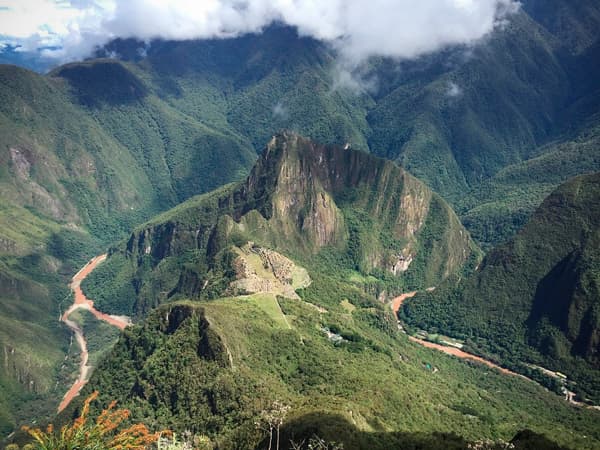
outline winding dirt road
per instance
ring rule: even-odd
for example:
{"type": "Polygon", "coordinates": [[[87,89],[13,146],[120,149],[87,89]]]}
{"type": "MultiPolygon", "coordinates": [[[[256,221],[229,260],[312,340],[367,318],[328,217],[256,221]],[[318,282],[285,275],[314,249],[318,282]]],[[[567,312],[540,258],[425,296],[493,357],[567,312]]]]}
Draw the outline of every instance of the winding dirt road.
{"type": "Polygon", "coordinates": [[[94,302],[85,296],[80,286],[81,282],[101,263],[108,257],[104,254],[91,259],[72,279],[70,287],[74,294],[74,302],[62,316],[60,320],[66,324],[74,333],[77,342],[81,350],[81,359],[78,378],[64,396],[58,407],[58,412],[60,412],[78,395],[80,390],[88,382],[88,375],[91,368],[88,364],[88,355],[87,344],[83,331],[79,325],[68,319],[72,312],[78,309],[85,309],[91,312],[98,320],[102,320],[122,330],[131,323],[128,317],[122,316],[115,316],[102,313],[94,308],[94,302]]]}
{"type": "MultiPolygon", "coordinates": [[[[498,370],[502,373],[517,376],[522,378],[529,379],[522,375],[509,370],[487,360],[454,347],[446,346],[419,339],[409,335],[409,339],[413,342],[417,343],[425,347],[437,350],[456,357],[463,359],[471,360],[485,365],[498,370]]],[[[391,305],[392,310],[397,314],[404,301],[415,296],[417,292],[416,291],[403,294],[393,299],[391,305]]]]}
{"type": "MultiPolygon", "coordinates": [[[[411,336],[409,336],[409,340],[425,347],[437,350],[442,352],[462,359],[471,360],[480,363],[497,370],[504,374],[515,376],[525,379],[531,382],[538,383],[535,381],[525,376],[502,367],[490,361],[464,351],[457,348],[434,343],[411,336]]],[[[403,294],[393,299],[390,305],[396,315],[405,300],[415,296],[417,291],[403,294]]],[[[567,401],[574,406],[583,407],[590,409],[600,410],[600,406],[592,405],[587,405],[579,401],[575,400],[575,393],[568,390],[565,391],[567,401]]],[[[555,373],[540,367],[536,367],[542,370],[553,376],[555,373]]]]}

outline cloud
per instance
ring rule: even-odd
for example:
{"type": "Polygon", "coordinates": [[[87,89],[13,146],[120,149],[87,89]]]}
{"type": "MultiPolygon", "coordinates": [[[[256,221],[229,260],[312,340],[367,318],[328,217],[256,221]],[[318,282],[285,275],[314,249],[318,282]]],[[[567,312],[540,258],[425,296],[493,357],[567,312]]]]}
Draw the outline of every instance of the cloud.
{"type": "Polygon", "coordinates": [[[458,97],[463,94],[462,93],[462,89],[454,82],[450,81],[447,86],[446,95],[451,98],[458,97]]]}
{"type": "Polygon", "coordinates": [[[68,33],[67,24],[73,20],[79,12],[79,10],[68,5],[64,5],[51,0],[5,0],[0,2],[0,34],[11,37],[15,39],[26,39],[36,35],[45,36],[52,34],[65,35],[68,33]]]}
{"type": "Polygon", "coordinates": [[[133,37],[147,41],[157,38],[176,40],[207,38],[226,38],[248,33],[257,33],[273,22],[281,22],[297,28],[300,34],[321,40],[332,45],[347,65],[356,66],[372,56],[411,58],[438,50],[446,46],[473,43],[504,23],[507,17],[518,9],[519,3],[514,0],[354,0],[205,0],[192,2],[183,0],[0,0],[0,35],[4,36],[3,42],[16,42],[30,49],[38,47],[61,46],[60,50],[46,52],[64,60],[81,58],[90,55],[95,48],[117,37],[133,37]]]}
{"type": "Polygon", "coordinates": [[[273,117],[278,119],[281,120],[287,120],[289,117],[289,112],[287,107],[280,101],[273,106],[272,111],[273,117]]]}
{"type": "Polygon", "coordinates": [[[340,89],[346,89],[356,94],[371,93],[377,92],[378,86],[378,81],[375,75],[369,74],[367,69],[359,64],[355,61],[344,60],[343,58],[334,65],[332,75],[333,81],[332,90],[336,91],[340,89]]]}

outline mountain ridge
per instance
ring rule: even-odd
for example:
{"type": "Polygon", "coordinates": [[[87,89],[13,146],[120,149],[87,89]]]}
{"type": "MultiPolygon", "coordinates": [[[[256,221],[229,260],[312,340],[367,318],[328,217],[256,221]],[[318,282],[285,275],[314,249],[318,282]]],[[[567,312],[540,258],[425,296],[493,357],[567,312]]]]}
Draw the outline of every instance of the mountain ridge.
{"type": "MultiPolygon", "coordinates": [[[[333,51],[324,44],[298,35],[296,29],[270,26],[263,33],[218,40],[183,42],[154,41],[151,46],[130,40],[113,41],[93,59],[58,67],[45,77],[13,66],[0,65],[0,274],[6,287],[2,292],[4,333],[0,339],[9,350],[10,370],[0,371],[0,381],[8,393],[0,396],[0,429],[8,430],[25,417],[13,415],[13,411],[29,409],[23,398],[36,410],[53,411],[53,392],[40,387],[54,386],[56,379],[69,383],[69,369],[59,369],[69,349],[66,331],[56,321],[69,277],[81,264],[141,223],[191,197],[246,177],[264,143],[279,129],[289,128],[327,144],[346,144],[396,160],[451,202],[473,237],[486,250],[513,237],[549,193],[569,177],[600,170],[598,137],[600,86],[597,30],[600,6],[591,0],[541,2],[526,0],[518,14],[483,40],[467,48],[452,48],[408,62],[374,58],[357,75],[341,71],[333,51]],[[376,89],[351,90],[343,82],[352,74],[376,89]],[[24,329],[39,330],[49,348],[39,349],[32,334],[18,335],[24,329]],[[30,380],[41,389],[30,392],[30,380]]],[[[369,217],[364,211],[346,216],[344,226],[363,239],[344,266],[354,266],[366,272],[392,263],[394,255],[385,255],[367,240],[369,217]]],[[[428,268],[415,259],[409,265],[422,268],[404,283],[416,289],[423,280],[437,282],[445,272],[442,257],[428,268]]],[[[194,286],[195,268],[181,278],[182,286],[194,286]]],[[[136,297],[135,287],[121,281],[122,295],[136,297]]],[[[366,285],[375,282],[358,271],[351,275],[366,285]]],[[[441,205],[435,213],[455,224],[441,205]]],[[[320,266],[324,271],[338,264],[333,258],[320,266]]],[[[376,205],[358,192],[355,201],[376,205]]],[[[416,249],[443,254],[447,249],[416,249]]],[[[334,228],[322,236],[341,236],[334,228]]],[[[444,230],[427,228],[439,237],[444,230]]],[[[335,211],[325,222],[341,216],[335,211]]]]}
{"type": "Polygon", "coordinates": [[[435,327],[446,332],[468,338],[484,351],[499,354],[499,358],[518,365],[520,358],[547,365],[566,374],[577,382],[580,395],[597,403],[599,385],[596,372],[599,366],[598,311],[600,304],[597,251],[600,222],[598,203],[600,184],[600,173],[576,177],[562,185],[546,198],[527,224],[512,240],[488,253],[478,270],[461,283],[455,281],[432,293],[422,294],[406,302],[403,315],[409,322],[422,327],[435,327]]]}
{"type": "MultiPolygon", "coordinates": [[[[233,243],[239,247],[248,241],[280,251],[304,261],[316,258],[325,251],[337,256],[344,267],[367,275],[378,274],[379,278],[391,277],[388,282],[430,286],[478,260],[479,251],[450,208],[438,196],[394,164],[362,152],[335,146],[321,146],[290,132],[283,132],[272,139],[245,181],[190,200],[147,224],[137,228],[126,243],[110,250],[115,259],[113,276],[120,284],[108,281],[111,259],[85,282],[96,284],[92,296],[100,302],[116,292],[132,292],[125,281],[134,274],[137,297],[149,296],[135,312],[148,311],[147,305],[156,305],[179,292],[188,296],[211,295],[197,291],[198,286],[219,286],[225,281],[221,278],[227,272],[228,247],[233,243]],[[109,283],[104,293],[95,277],[109,283]],[[176,261],[184,255],[187,262],[183,267],[176,261]],[[175,286],[173,272],[181,274],[175,286]],[[402,274],[405,281],[392,281],[402,274]],[[215,279],[208,274],[215,269],[215,279]],[[160,302],[157,292],[163,292],[160,302]]],[[[135,311],[126,308],[115,312],[130,314],[135,311]]],[[[123,301],[132,307],[132,300],[122,296],[123,301]]],[[[107,307],[119,303],[114,298],[107,307]]]]}

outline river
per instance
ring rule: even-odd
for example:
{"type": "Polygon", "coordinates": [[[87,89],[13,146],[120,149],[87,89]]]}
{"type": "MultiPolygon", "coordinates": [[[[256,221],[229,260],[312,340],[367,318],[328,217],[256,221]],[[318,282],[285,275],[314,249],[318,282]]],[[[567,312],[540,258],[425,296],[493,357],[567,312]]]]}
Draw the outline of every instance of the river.
{"type": "Polygon", "coordinates": [[[89,311],[98,319],[106,322],[122,330],[126,328],[131,322],[129,318],[125,316],[116,316],[103,313],[97,310],[94,306],[94,302],[86,297],[83,292],[80,285],[83,280],[100,264],[107,259],[107,255],[103,254],[93,258],[73,276],[70,287],[74,295],[74,302],[61,317],[60,320],[73,331],[77,342],[80,348],[80,362],[78,378],[64,396],[58,407],[58,412],[61,412],[79,393],[82,388],[87,382],[91,368],[88,364],[88,357],[87,342],[84,335],[84,330],[76,323],[68,318],[76,309],[85,309],[89,311]]]}

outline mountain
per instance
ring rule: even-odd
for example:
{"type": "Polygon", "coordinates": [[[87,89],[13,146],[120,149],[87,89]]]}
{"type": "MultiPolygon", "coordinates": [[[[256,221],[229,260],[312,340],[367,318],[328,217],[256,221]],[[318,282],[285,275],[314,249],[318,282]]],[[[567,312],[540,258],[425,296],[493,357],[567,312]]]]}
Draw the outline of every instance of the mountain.
{"type": "MultiPolygon", "coordinates": [[[[8,356],[0,375],[0,381],[12,394],[0,397],[3,411],[17,411],[26,398],[46,406],[42,409],[53,410],[55,400],[62,395],[55,381],[68,375],[60,368],[69,349],[69,336],[57,320],[63,300],[67,295],[67,280],[89,257],[139,223],[189,197],[245,175],[255,156],[249,149],[245,151],[237,139],[193,121],[174,111],[152,95],[124,65],[114,61],[101,61],[80,66],[76,71],[66,66],[59,70],[65,77],[43,77],[13,66],[0,66],[0,161],[0,196],[2,207],[0,218],[0,275],[2,279],[2,313],[3,329],[0,339],[8,356]],[[77,80],[97,92],[84,94],[77,80]],[[121,93],[111,98],[100,92],[121,93]],[[41,347],[36,344],[41,335],[45,344],[41,347]],[[95,104],[84,102],[93,96],[95,104]]],[[[19,417],[0,420],[0,428],[9,431],[19,417]]]]}
{"type": "MultiPolygon", "coordinates": [[[[544,2],[527,0],[518,14],[484,40],[466,48],[452,48],[411,61],[371,60],[362,73],[352,74],[339,64],[334,51],[323,43],[299,35],[295,29],[275,24],[262,32],[228,39],[177,42],[154,41],[149,45],[131,39],[113,41],[89,60],[56,67],[44,76],[14,66],[0,65],[0,265],[3,332],[0,339],[9,357],[1,372],[0,429],[8,432],[22,417],[14,417],[13,411],[52,410],[73,367],[60,368],[69,349],[69,336],[56,319],[67,292],[67,280],[85,261],[150,218],[190,198],[246,176],[264,143],[281,129],[292,129],[326,144],[344,144],[395,160],[450,202],[475,239],[486,250],[516,234],[546,195],[569,177],[600,170],[598,135],[599,74],[597,33],[600,5],[590,0],[544,2]],[[35,345],[39,335],[46,346],[35,345]]],[[[442,266],[421,267],[414,260],[414,274],[404,276],[406,287],[441,279],[442,266]]],[[[47,61],[25,61],[28,55],[8,49],[0,60],[38,67],[47,61]]],[[[353,263],[364,270],[386,264],[356,254],[353,263]]],[[[147,292],[148,305],[139,304],[141,312],[159,300],[147,292]]],[[[345,218],[360,224],[363,218],[345,218]]]]}
{"type": "MultiPolygon", "coordinates": [[[[266,448],[266,433],[256,425],[260,417],[281,405],[290,406],[281,431],[281,448],[290,448],[290,438],[299,443],[316,435],[328,441],[340,442],[348,449],[422,448],[427,449],[468,448],[465,441],[510,440],[524,427],[531,428],[568,448],[596,448],[599,441],[596,411],[573,409],[560,397],[531,382],[465,363],[432,350],[422,349],[399,333],[389,309],[367,295],[361,298],[361,306],[350,308],[341,300],[349,292],[339,291],[336,297],[315,294],[308,300],[259,295],[191,302],[181,301],[164,305],[152,312],[147,320],[125,332],[106,360],[102,361],[82,393],[87,396],[94,388],[100,391],[100,408],[114,399],[131,411],[132,421],[142,421],[153,429],[170,428],[181,434],[186,430],[192,435],[207,435],[218,448],[266,448]]],[[[531,439],[530,448],[546,448],[539,437],[531,439]]],[[[76,408],[72,405],[67,412],[74,415],[76,408]]]]}
{"type": "MultiPolygon", "coordinates": [[[[452,203],[478,241],[486,246],[500,243],[509,238],[520,228],[546,195],[568,178],[539,158],[555,153],[556,145],[576,145],[581,136],[597,130],[599,97],[598,72],[598,37],[594,31],[600,17],[600,8],[596,2],[554,2],[552,12],[548,6],[532,1],[523,3],[523,10],[511,19],[504,31],[494,33],[484,45],[446,55],[436,55],[417,62],[406,63],[399,75],[381,90],[386,93],[369,112],[367,119],[371,128],[370,146],[376,154],[396,160],[452,203]],[[547,186],[540,197],[539,180],[521,184],[518,204],[509,205],[495,178],[512,167],[527,165],[531,160],[545,165],[547,186]],[[480,193],[483,188],[491,196],[485,205],[481,204],[480,193]],[[562,177],[557,181],[550,178],[562,177]]],[[[584,157],[570,160],[563,156],[565,169],[573,175],[597,171],[598,146],[591,146],[584,157]]],[[[389,69],[385,65],[380,79],[388,80],[389,69]]]]}
{"type": "Polygon", "coordinates": [[[515,234],[527,221],[531,211],[535,210],[552,191],[567,178],[571,178],[586,172],[591,168],[597,166],[600,156],[598,152],[600,148],[600,126],[596,123],[587,127],[573,138],[565,141],[550,144],[537,156],[523,162],[508,166],[483,183],[468,196],[458,201],[457,210],[468,212],[462,214],[461,220],[474,236],[478,236],[483,242],[487,242],[486,249],[490,248],[490,243],[496,241],[503,242],[515,234]]]}
{"type": "MultiPolygon", "coordinates": [[[[316,144],[289,131],[274,135],[246,180],[194,198],[136,228],[129,238],[111,249],[109,258],[86,278],[82,288],[106,312],[137,314],[139,324],[126,330],[108,357],[99,364],[83,394],[100,390],[102,405],[113,399],[131,410],[132,418],[155,428],[168,427],[176,431],[207,435],[220,448],[259,448],[266,435],[255,422],[278,405],[290,406],[282,432],[285,447],[316,435],[343,443],[345,448],[466,448],[468,442],[488,438],[509,440],[525,426],[564,443],[593,446],[600,440],[594,411],[572,409],[564,400],[530,381],[463,362],[412,343],[399,330],[386,300],[401,289],[423,288],[460,274],[479,261],[479,253],[449,206],[422,183],[391,162],[349,148],[316,144]]],[[[73,415],[78,407],[72,404],[63,418],[73,415]]]]}
{"type": "Polygon", "coordinates": [[[137,228],[126,243],[112,249],[109,260],[84,282],[99,306],[107,311],[140,316],[151,307],[182,295],[189,297],[211,297],[223,294],[222,287],[232,278],[230,245],[234,244],[240,247],[250,241],[259,246],[278,249],[302,261],[317,261],[364,281],[385,298],[387,290],[408,287],[425,287],[436,284],[453,274],[461,273],[465,264],[477,264],[480,252],[449,206],[422,183],[391,162],[348,148],[318,145],[292,132],[284,132],[273,137],[246,180],[190,200],[137,228]]]}
{"type": "Polygon", "coordinates": [[[574,178],[561,186],[546,198],[527,224],[512,240],[490,252],[476,272],[460,283],[449,283],[442,289],[418,296],[405,304],[403,315],[409,322],[420,327],[435,328],[448,333],[470,339],[484,351],[495,353],[502,359],[514,362],[533,362],[564,373],[577,382],[577,389],[582,397],[598,402],[600,391],[600,381],[598,377],[600,342],[599,310],[600,306],[600,268],[598,258],[600,222],[600,173],[574,178]]]}
{"type": "Polygon", "coordinates": [[[355,74],[339,64],[332,49],[312,39],[301,37],[292,29],[274,25],[258,35],[247,35],[236,39],[154,43],[149,47],[133,40],[118,40],[99,52],[98,56],[117,55],[142,69],[155,83],[155,90],[177,108],[199,117],[209,115],[196,107],[200,103],[213,112],[225,115],[228,123],[249,138],[256,152],[279,129],[293,129],[322,143],[344,143],[396,161],[449,201],[468,225],[478,242],[488,247],[512,237],[547,194],[571,176],[600,170],[597,146],[588,147],[585,158],[570,159],[555,151],[558,145],[577,147],[582,137],[597,132],[600,95],[597,28],[600,23],[600,6],[594,1],[554,1],[551,6],[528,0],[517,14],[485,40],[467,48],[454,48],[409,61],[375,59],[355,74]],[[548,160],[560,157],[566,166],[549,178],[521,187],[518,205],[507,204],[495,178],[504,170],[528,164],[533,159],[550,173],[554,166],[539,159],[546,155],[548,160]],[[479,191],[486,187],[490,196],[482,206],[479,191]],[[507,225],[501,229],[492,224],[500,222],[507,225]]]}
{"type": "Polygon", "coordinates": [[[44,410],[52,411],[64,382],[56,386],[55,380],[69,378],[69,371],[60,368],[70,345],[68,335],[57,320],[69,277],[91,256],[147,219],[191,197],[246,176],[257,156],[254,142],[263,141],[282,125],[276,118],[287,116],[290,106],[283,105],[274,112],[276,89],[297,89],[298,108],[307,108],[306,93],[321,85],[310,111],[316,129],[323,129],[322,136],[336,136],[331,130],[364,127],[364,117],[348,118],[344,97],[356,102],[354,95],[330,94],[331,84],[328,68],[334,60],[316,41],[299,38],[292,29],[281,29],[275,33],[229,41],[194,43],[199,52],[190,51],[186,43],[167,42],[153,45],[162,54],[149,66],[149,60],[129,62],[103,58],[59,67],[44,76],[13,66],[0,66],[0,139],[2,224],[0,264],[5,287],[2,297],[5,331],[0,340],[13,359],[0,374],[8,393],[0,397],[0,409],[7,412],[6,420],[0,419],[0,429],[7,431],[24,418],[11,416],[27,398],[44,404],[44,410]],[[49,344],[43,349],[34,345],[33,328],[49,344]],[[264,109],[263,128],[253,129],[256,112],[264,109]],[[255,58],[264,53],[265,61],[255,58]]]}

